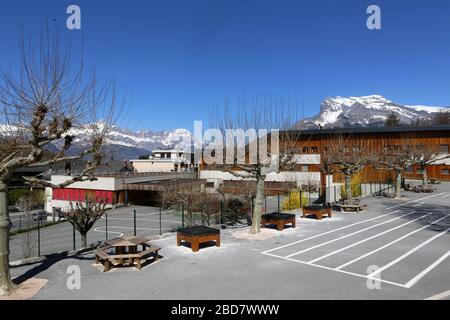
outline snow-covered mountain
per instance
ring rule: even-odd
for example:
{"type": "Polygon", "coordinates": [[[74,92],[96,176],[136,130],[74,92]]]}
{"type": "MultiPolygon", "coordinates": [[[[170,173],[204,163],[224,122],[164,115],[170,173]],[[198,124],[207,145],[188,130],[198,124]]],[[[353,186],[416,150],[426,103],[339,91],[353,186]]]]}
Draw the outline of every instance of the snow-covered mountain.
{"type": "MultiPolygon", "coordinates": [[[[188,129],[177,129],[169,131],[134,131],[114,126],[108,130],[107,140],[103,148],[107,155],[117,161],[121,161],[127,159],[136,159],[140,156],[150,154],[151,151],[157,149],[169,149],[180,143],[184,137],[187,141],[191,135],[188,129]]],[[[83,127],[71,129],[69,133],[75,136],[70,152],[74,154],[83,149],[89,144],[89,125],[83,127]]],[[[53,145],[49,151],[56,151],[61,145],[53,145]]],[[[101,126],[101,123],[96,123],[97,127],[101,126]]]]}
{"type": "Polygon", "coordinates": [[[395,114],[402,124],[411,124],[417,121],[424,122],[431,120],[436,112],[450,110],[450,108],[442,107],[420,106],[403,105],[398,103],[393,102],[379,95],[370,95],[372,96],[352,97],[346,98],[342,97],[328,98],[323,101],[321,105],[320,113],[312,118],[305,119],[297,124],[299,127],[308,129],[346,127],[366,127],[383,126],[386,119],[391,113],[395,114]]]}

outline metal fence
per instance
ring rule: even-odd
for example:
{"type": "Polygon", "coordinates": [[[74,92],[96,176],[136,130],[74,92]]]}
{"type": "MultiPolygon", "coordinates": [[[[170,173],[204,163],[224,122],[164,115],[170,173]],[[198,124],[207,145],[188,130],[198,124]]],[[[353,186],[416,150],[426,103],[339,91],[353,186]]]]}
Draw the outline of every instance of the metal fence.
{"type": "MultiPolygon", "coordinates": [[[[175,232],[178,228],[195,225],[220,226],[244,225],[251,222],[252,212],[256,200],[243,197],[230,196],[229,198],[218,199],[216,205],[206,204],[203,212],[189,212],[185,206],[181,205],[165,209],[157,207],[134,206],[129,208],[125,207],[107,211],[88,233],[88,245],[103,242],[104,240],[124,235],[132,235],[155,236],[170,232],[175,232]]],[[[68,221],[36,221],[27,217],[14,216],[10,241],[10,261],[39,256],[55,254],[81,248],[81,238],[78,232],[68,221]]],[[[338,202],[346,194],[342,185],[337,185],[321,190],[292,190],[284,194],[264,197],[263,213],[283,212],[301,208],[307,205],[338,202]]],[[[386,192],[394,192],[395,187],[388,183],[374,183],[370,184],[355,184],[351,186],[353,196],[360,197],[381,195],[386,192]]]]}

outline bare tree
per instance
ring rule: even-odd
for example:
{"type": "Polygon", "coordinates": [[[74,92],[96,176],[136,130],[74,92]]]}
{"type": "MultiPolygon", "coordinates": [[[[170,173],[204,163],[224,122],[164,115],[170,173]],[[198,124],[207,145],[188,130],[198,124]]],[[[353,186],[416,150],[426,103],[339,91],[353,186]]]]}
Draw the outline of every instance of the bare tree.
{"type": "Polygon", "coordinates": [[[178,181],[169,184],[165,186],[164,197],[165,200],[168,205],[174,207],[183,207],[184,211],[184,216],[188,218],[187,224],[189,226],[194,224],[195,220],[194,214],[198,212],[199,206],[199,200],[203,198],[201,197],[202,191],[202,186],[197,182],[187,180],[185,181],[178,181]]]}
{"type": "Polygon", "coordinates": [[[363,140],[351,135],[338,134],[334,136],[329,137],[326,142],[323,159],[322,170],[329,172],[339,172],[344,175],[345,183],[345,189],[347,200],[351,200],[353,195],[352,196],[351,180],[352,176],[362,170],[368,165],[374,163],[375,159],[375,154],[366,146],[362,142],[363,140]]]}
{"type": "Polygon", "coordinates": [[[450,158],[450,154],[442,153],[440,150],[440,145],[436,144],[417,144],[413,145],[412,152],[412,156],[414,160],[414,163],[419,165],[422,172],[423,177],[422,179],[422,183],[425,187],[428,186],[428,175],[427,170],[429,165],[437,164],[441,161],[450,158]]]}
{"type": "Polygon", "coordinates": [[[293,130],[298,119],[295,114],[295,106],[278,98],[265,98],[260,100],[256,97],[248,104],[245,98],[240,99],[236,108],[230,109],[229,100],[225,99],[223,112],[216,111],[210,117],[210,124],[215,127],[220,133],[222,140],[225,140],[226,147],[213,143],[209,150],[213,149],[214,157],[213,161],[206,161],[212,169],[223,171],[243,181],[256,181],[256,195],[253,207],[251,233],[255,234],[260,232],[261,219],[264,207],[265,183],[268,174],[292,170],[297,162],[299,156],[303,149],[300,145],[301,130],[293,130]],[[278,143],[279,148],[271,148],[278,143]],[[265,139],[266,143],[259,143],[265,139]],[[262,132],[267,132],[265,136],[262,132]]]}
{"type": "Polygon", "coordinates": [[[81,238],[81,242],[82,248],[87,248],[87,234],[97,221],[102,217],[106,210],[106,206],[107,202],[105,198],[97,199],[92,195],[87,194],[84,204],[83,202],[70,203],[71,208],[69,212],[64,213],[64,217],[71,223],[80,234],[81,238]]]}
{"type": "Polygon", "coordinates": [[[22,33],[19,43],[19,70],[1,71],[0,76],[0,104],[2,108],[0,115],[0,295],[8,295],[14,290],[9,271],[9,236],[8,189],[14,172],[17,168],[48,166],[84,158],[89,155],[91,159],[83,170],[58,186],[37,177],[23,177],[23,179],[32,185],[58,188],[62,188],[78,181],[95,180],[95,168],[101,163],[103,155],[101,149],[113,119],[115,107],[115,94],[111,83],[100,87],[94,73],[85,77],[82,59],[79,63],[72,62],[70,45],[61,46],[57,30],[53,32],[46,30],[37,43],[36,47],[32,41],[26,41],[22,33]],[[77,129],[82,129],[89,134],[89,145],[81,151],[71,149],[77,129]],[[58,147],[59,151],[49,157],[44,158],[44,151],[51,145],[58,147]]]}
{"type": "MultiPolygon", "coordinates": [[[[26,228],[27,232],[19,236],[22,241],[22,250],[24,258],[29,258],[33,256],[34,250],[36,244],[36,240],[33,236],[33,231],[30,230],[32,222],[32,216],[31,211],[34,206],[36,202],[31,191],[23,196],[17,201],[16,206],[22,212],[23,212],[26,219],[26,228]]],[[[40,219],[39,215],[37,219],[40,219]]]]}
{"type": "Polygon", "coordinates": [[[413,145],[412,140],[408,138],[405,138],[398,141],[389,141],[383,146],[383,150],[380,151],[377,162],[377,167],[384,170],[392,171],[395,173],[396,181],[396,193],[395,198],[400,199],[401,197],[401,184],[403,172],[409,167],[415,164],[416,159],[414,155],[414,149],[413,145]]]}
{"type": "Polygon", "coordinates": [[[433,124],[436,125],[450,125],[450,110],[442,110],[438,112],[437,112],[434,117],[433,120],[433,124]]]}

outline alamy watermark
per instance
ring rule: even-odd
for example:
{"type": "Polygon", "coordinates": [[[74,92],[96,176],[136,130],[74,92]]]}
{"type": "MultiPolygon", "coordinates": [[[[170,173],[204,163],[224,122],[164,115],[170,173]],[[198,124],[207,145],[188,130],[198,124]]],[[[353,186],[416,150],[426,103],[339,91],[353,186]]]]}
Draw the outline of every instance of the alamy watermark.
{"type": "Polygon", "coordinates": [[[251,128],[241,129],[237,128],[229,129],[224,129],[210,128],[203,131],[203,125],[202,121],[194,121],[194,133],[185,134],[175,138],[180,138],[175,145],[174,149],[188,153],[194,153],[194,162],[197,164],[203,163],[209,165],[221,165],[226,164],[230,165],[241,164],[252,165],[263,164],[272,167],[278,167],[280,150],[279,147],[279,129],[257,129],[251,128]]]}
{"type": "Polygon", "coordinates": [[[366,13],[371,15],[367,18],[366,24],[368,29],[371,30],[380,30],[381,28],[381,8],[377,5],[370,5],[367,9],[366,13]]]}
{"type": "Polygon", "coordinates": [[[366,282],[366,285],[369,290],[380,290],[381,288],[381,272],[377,272],[380,268],[380,267],[376,265],[372,265],[367,268],[367,272],[369,276],[366,282]]]}
{"type": "Polygon", "coordinates": [[[69,5],[67,8],[66,12],[69,16],[67,18],[66,23],[66,27],[70,30],[80,30],[81,28],[81,8],[77,5],[69,5]]]}
{"type": "Polygon", "coordinates": [[[66,272],[69,276],[66,281],[66,286],[68,290],[81,290],[81,270],[79,266],[75,265],[71,265],[67,268],[66,272]]]}

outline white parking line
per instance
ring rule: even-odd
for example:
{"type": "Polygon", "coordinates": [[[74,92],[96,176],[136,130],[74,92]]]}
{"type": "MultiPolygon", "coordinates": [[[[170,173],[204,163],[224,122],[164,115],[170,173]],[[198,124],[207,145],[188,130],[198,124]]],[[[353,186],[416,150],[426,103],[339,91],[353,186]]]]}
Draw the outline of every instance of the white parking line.
{"type": "Polygon", "coordinates": [[[324,242],[320,244],[291,254],[285,257],[290,258],[296,255],[298,255],[302,253],[307,252],[312,250],[326,245],[332,243],[349,237],[360,233],[377,227],[391,222],[397,220],[415,213],[415,211],[413,211],[405,215],[402,215],[398,217],[382,222],[366,228],[357,231],[340,237],[329,241],[324,242]]]}
{"type": "Polygon", "coordinates": [[[410,236],[429,227],[430,226],[439,222],[450,216],[450,215],[447,215],[429,224],[422,227],[403,236],[378,248],[361,256],[343,264],[337,267],[336,270],[339,270],[344,268],[352,264],[369,256],[386,248],[410,236]]]}
{"type": "Polygon", "coordinates": [[[433,197],[434,197],[445,194],[444,192],[437,194],[428,196],[426,197],[421,198],[410,201],[400,204],[396,205],[386,208],[386,210],[388,210],[402,206],[419,201],[433,197]]]}
{"type": "Polygon", "coordinates": [[[396,227],[392,228],[380,233],[352,244],[322,256],[313,260],[309,261],[309,263],[314,263],[341,252],[353,247],[371,240],[381,236],[390,232],[398,229],[415,222],[419,220],[432,214],[433,213],[429,213],[420,217],[400,225],[396,227]]]}
{"type": "Polygon", "coordinates": [[[264,252],[261,253],[272,257],[273,257],[285,260],[298,263],[315,267],[331,271],[335,271],[341,273],[358,277],[367,279],[371,279],[377,281],[393,285],[404,288],[406,287],[402,284],[398,283],[377,278],[369,277],[368,275],[364,275],[346,271],[342,270],[336,270],[330,267],[327,267],[322,265],[314,264],[294,259],[276,255],[264,252]]]}
{"type": "Polygon", "coordinates": [[[435,261],[435,262],[425,269],[420,273],[412,279],[407,283],[406,282],[405,287],[409,288],[416,284],[417,282],[433,269],[437,266],[448,257],[450,256],[450,251],[448,251],[448,252],[435,261]]]}
{"type": "Polygon", "coordinates": [[[369,277],[373,277],[378,274],[385,270],[401,261],[415,252],[429,243],[441,236],[447,233],[450,229],[450,228],[449,228],[444,231],[439,233],[425,241],[419,245],[410,250],[398,258],[381,267],[375,271],[370,274],[369,273],[369,277]]]}
{"type": "Polygon", "coordinates": [[[430,297],[423,300],[440,300],[445,298],[450,297],[450,290],[443,292],[430,297]]]}
{"type": "Polygon", "coordinates": [[[400,210],[396,210],[396,211],[378,216],[377,217],[365,220],[355,223],[348,225],[322,233],[318,235],[313,236],[297,241],[284,245],[267,250],[262,253],[268,253],[274,251],[294,245],[300,243],[313,239],[318,238],[318,237],[333,233],[337,231],[343,230],[353,226],[376,220],[382,217],[390,215],[395,213],[400,212],[400,210]]]}
{"type": "Polygon", "coordinates": [[[421,202],[421,203],[415,205],[412,207],[418,207],[424,204],[425,204],[425,202],[421,202]]]}

